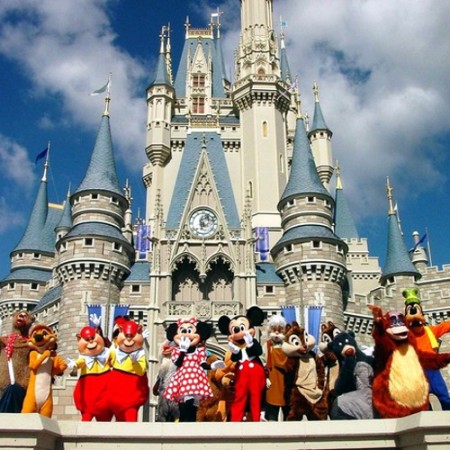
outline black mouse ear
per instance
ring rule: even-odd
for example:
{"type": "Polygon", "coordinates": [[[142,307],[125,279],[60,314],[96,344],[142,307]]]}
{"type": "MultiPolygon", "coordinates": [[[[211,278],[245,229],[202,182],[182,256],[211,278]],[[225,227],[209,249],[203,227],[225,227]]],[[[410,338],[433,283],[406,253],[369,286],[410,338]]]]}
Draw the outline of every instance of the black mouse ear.
{"type": "Polygon", "coordinates": [[[205,322],[203,322],[199,321],[196,326],[197,332],[201,338],[203,340],[207,340],[211,335],[212,330],[211,325],[205,322]]]}
{"type": "Polygon", "coordinates": [[[169,341],[173,341],[174,336],[177,334],[178,326],[178,324],[177,323],[173,323],[169,325],[169,326],[166,330],[166,337],[169,341]]]}
{"type": "Polygon", "coordinates": [[[251,306],[247,311],[247,315],[246,315],[250,322],[251,326],[251,327],[256,326],[261,326],[264,321],[264,313],[262,309],[256,306],[251,306]]]}
{"type": "Polygon", "coordinates": [[[221,316],[218,321],[218,327],[221,333],[228,336],[230,334],[229,331],[229,325],[231,321],[231,319],[227,316],[221,316]]]}

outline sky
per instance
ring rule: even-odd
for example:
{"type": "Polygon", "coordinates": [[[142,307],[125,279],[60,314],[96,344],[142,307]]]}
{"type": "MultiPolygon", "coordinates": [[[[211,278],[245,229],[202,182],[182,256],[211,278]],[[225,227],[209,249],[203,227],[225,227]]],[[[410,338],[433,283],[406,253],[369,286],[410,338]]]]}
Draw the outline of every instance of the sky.
{"type": "MultiPolygon", "coordinates": [[[[280,19],[287,22],[285,33],[291,73],[298,77],[302,98],[302,110],[313,115],[312,84],[318,82],[321,108],[328,127],[333,133],[332,142],[334,157],[339,163],[344,190],[360,235],[368,239],[370,255],[379,257],[383,266],[387,244],[387,211],[386,180],[389,176],[407,248],[413,247],[412,233],[427,234],[433,265],[450,264],[450,26],[450,2],[397,0],[274,0],[275,29],[278,35],[280,19]]],[[[186,17],[194,27],[206,27],[212,12],[222,11],[222,41],[229,78],[233,80],[233,55],[239,41],[240,0],[22,0],[1,0],[0,6],[0,183],[0,279],[9,272],[9,255],[23,235],[43,172],[42,161],[35,166],[35,157],[50,143],[50,167],[48,175],[49,201],[62,204],[69,189],[73,192],[82,180],[87,168],[104,107],[104,97],[88,95],[105,84],[110,72],[112,76],[110,115],[114,149],[120,182],[130,181],[132,189],[134,215],[145,215],[145,191],[141,178],[145,155],[145,90],[153,75],[159,48],[159,35],[163,25],[170,24],[172,32],[172,57],[175,73],[183,43],[186,17]]]]}

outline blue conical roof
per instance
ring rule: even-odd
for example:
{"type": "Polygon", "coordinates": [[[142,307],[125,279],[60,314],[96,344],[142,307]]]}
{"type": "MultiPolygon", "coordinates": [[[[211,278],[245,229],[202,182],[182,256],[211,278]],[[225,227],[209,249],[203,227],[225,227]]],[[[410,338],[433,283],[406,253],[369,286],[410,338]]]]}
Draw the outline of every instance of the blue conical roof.
{"type": "Polygon", "coordinates": [[[171,85],[167,70],[166,57],[165,53],[161,52],[160,52],[155,72],[154,78],[150,85],[160,84],[171,85]]]}
{"type": "Polygon", "coordinates": [[[388,245],[385,264],[382,271],[382,279],[383,279],[398,275],[406,275],[420,277],[421,275],[411,261],[408,250],[405,244],[398,224],[397,215],[394,213],[389,215],[388,220],[388,245]]]}
{"type": "Polygon", "coordinates": [[[47,183],[45,179],[43,179],[40,184],[36,198],[28,223],[25,233],[13,251],[14,252],[31,250],[42,251],[45,243],[42,238],[44,231],[48,213],[48,202],[47,183]]]}
{"type": "Polygon", "coordinates": [[[57,228],[65,228],[69,229],[71,228],[73,224],[72,217],[72,212],[69,197],[69,195],[65,202],[63,211],[60,222],[58,223],[57,228]]]}
{"type": "Polygon", "coordinates": [[[329,199],[332,204],[334,201],[327,190],[323,185],[318,174],[314,159],[312,153],[309,140],[307,136],[303,118],[298,118],[296,125],[295,139],[289,179],[278,205],[279,210],[282,204],[294,197],[309,195],[317,195],[325,197],[329,199]]]}
{"type": "Polygon", "coordinates": [[[287,52],[284,43],[284,38],[283,36],[281,40],[280,59],[281,79],[286,82],[290,83],[292,80],[290,69],[287,56],[287,52]]]}
{"type": "Polygon", "coordinates": [[[325,122],[322,111],[321,112],[320,102],[316,100],[315,104],[314,115],[311,130],[311,132],[318,130],[325,130],[330,131],[325,122]]]}
{"type": "Polygon", "coordinates": [[[338,187],[336,188],[335,201],[334,219],[335,227],[335,233],[341,238],[350,239],[355,238],[359,238],[358,232],[345,196],[342,188],[338,187]]]}
{"type": "Polygon", "coordinates": [[[117,175],[113,151],[109,119],[109,115],[103,115],[88,169],[84,178],[77,190],[76,193],[87,190],[98,190],[109,191],[121,196],[123,196],[119,183],[117,175]]]}

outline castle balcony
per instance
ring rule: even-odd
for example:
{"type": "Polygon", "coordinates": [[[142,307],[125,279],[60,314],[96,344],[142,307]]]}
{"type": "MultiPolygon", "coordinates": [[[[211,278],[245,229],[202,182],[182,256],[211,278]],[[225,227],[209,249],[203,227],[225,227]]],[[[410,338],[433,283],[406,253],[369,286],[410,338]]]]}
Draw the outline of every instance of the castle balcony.
{"type": "Polygon", "coordinates": [[[195,317],[199,320],[205,321],[210,320],[217,320],[221,315],[234,316],[243,312],[243,304],[237,301],[216,301],[202,300],[200,301],[169,301],[164,304],[162,314],[166,319],[167,322],[174,322],[181,317],[195,317]]]}

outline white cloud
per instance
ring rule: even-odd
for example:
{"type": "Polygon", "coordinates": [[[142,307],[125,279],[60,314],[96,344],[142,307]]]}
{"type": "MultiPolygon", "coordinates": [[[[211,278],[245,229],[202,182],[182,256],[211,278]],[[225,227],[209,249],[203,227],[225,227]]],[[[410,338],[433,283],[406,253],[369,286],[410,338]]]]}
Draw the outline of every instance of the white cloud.
{"type": "MultiPolygon", "coordinates": [[[[19,63],[33,83],[33,95],[60,97],[66,110],[72,119],[71,127],[75,128],[79,124],[91,129],[98,126],[100,116],[103,111],[103,98],[90,97],[89,93],[106,83],[110,71],[112,73],[111,108],[111,121],[120,124],[127,124],[125,132],[119,132],[114,135],[116,149],[119,157],[126,166],[135,171],[141,170],[144,159],[145,101],[141,91],[136,96],[137,86],[141,85],[146,74],[142,65],[124,51],[114,45],[115,34],[110,25],[105,2],[86,0],[61,0],[57,2],[49,0],[16,2],[8,0],[0,8],[0,19],[4,19],[0,36],[0,52],[19,63]],[[12,13],[16,13],[16,20],[7,20],[12,13]]],[[[56,119],[46,118],[42,125],[54,123],[56,119]]]]}
{"type": "Polygon", "coordinates": [[[353,210],[362,214],[377,214],[387,209],[384,185],[387,175],[401,183],[400,193],[416,195],[423,191],[429,191],[439,186],[447,175],[441,164],[448,161],[433,140],[435,133],[449,133],[450,96],[447,86],[450,75],[450,61],[447,44],[450,40],[450,31],[445,19],[450,13],[450,3],[427,0],[412,2],[405,0],[392,1],[302,0],[288,0],[275,3],[275,17],[281,16],[287,20],[288,56],[292,72],[300,75],[304,109],[313,112],[311,89],[313,81],[319,82],[322,109],[327,125],[334,131],[333,150],[343,169],[344,187],[353,204],[353,210]],[[368,201],[374,208],[364,208],[368,201]]]}
{"type": "MultiPolygon", "coordinates": [[[[2,178],[14,182],[14,189],[19,189],[25,192],[34,184],[35,176],[33,173],[33,166],[29,159],[26,149],[10,139],[0,134],[0,165],[2,168],[2,178]]],[[[4,189],[8,189],[9,183],[2,183],[0,186],[4,189]]]]}

